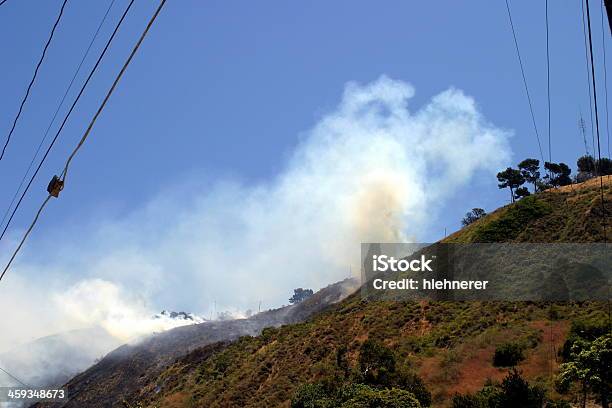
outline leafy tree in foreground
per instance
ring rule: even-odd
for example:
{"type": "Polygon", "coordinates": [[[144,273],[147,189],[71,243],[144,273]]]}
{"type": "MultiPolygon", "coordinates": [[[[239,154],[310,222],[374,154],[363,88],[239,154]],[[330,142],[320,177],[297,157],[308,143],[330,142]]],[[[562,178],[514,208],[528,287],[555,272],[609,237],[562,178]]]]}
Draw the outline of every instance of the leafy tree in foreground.
{"type": "Polygon", "coordinates": [[[572,383],[578,383],[582,394],[582,406],[585,407],[587,398],[590,392],[596,394],[603,408],[608,408],[610,396],[612,393],[612,335],[608,334],[597,338],[589,345],[577,344],[572,348],[577,351],[571,356],[571,361],[561,364],[559,374],[557,379],[558,383],[558,387],[560,391],[567,391],[570,387],[572,383]]]}
{"type": "Polygon", "coordinates": [[[537,183],[540,179],[540,172],[539,170],[540,166],[540,162],[536,159],[529,158],[524,160],[518,164],[518,168],[525,180],[533,185],[534,189],[534,193],[537,192],[537,183]]]}
{"type": "Polygon", "coordinates": [[[487,215],[484,209],[480,208],[473,208],[470,212],[466,213],[465,217],[461,220],[462,225],[465,226],[471,224],[481,218],[487,215]]]}
{"type": "Polygon", "coordinates": [[[525,183],[525,179],[519,170],[508,167],[507,169],[497,174],[497,178],[499,182],[498,187],[501,189],[506,188],[510,188],[511,197],[511,201],[514,202],[515,200],[515,195],[514,191],[518,188],[525,183]]]}
{"type": "Polygon", "coordinates": [[[314,290],[310,289],[296,288],[298,289],[294,289],[294,293],[292,297],[288,301],[292,304],[300,303],[313,295],[313,291],[314,290]]]}

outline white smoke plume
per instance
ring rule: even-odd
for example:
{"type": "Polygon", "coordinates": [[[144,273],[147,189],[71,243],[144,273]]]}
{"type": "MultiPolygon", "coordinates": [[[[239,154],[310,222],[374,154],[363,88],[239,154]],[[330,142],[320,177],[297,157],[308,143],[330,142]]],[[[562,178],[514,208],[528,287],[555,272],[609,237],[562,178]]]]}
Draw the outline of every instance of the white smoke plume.
{"type": "Polygon", "coordinates": [[[53,295],[55,303],[59,306],[60,313],[81,325],[88,326],[98,325],[120,341],[127,342],[148,334],[164,331],[176,327],[199,322],[181,319],[174,319],[164,313],[153,314],[151,310],[146,303],[137,299],[132,299],[130,293],[126,293],[121,287],[110,282],[98,279],[80,281],[63,293],[53,295]]]}
{"type": "MultiPolygon", "coordinates": [[[[457,89],[446,90],[418,109],[409,106],[414,90],[411,85],[384,76],[368,84],[348,83],[337,108],[323,117],[302,139],[278,176],[266,183],[247,185],[231,179],[219,180],[206,190],[193,181],[185,190],[176,185],[170,192],[164,191],[146,207],[123,219],[108,219],[94,228],[68,232],[56,240],[78,257],[65,264],[66,257],[48,257],[50,263],[34,264],[23,256],[10,274],[26,276],[33,270],[47,282],[70,282],[68,290],[52,283],[52,297],[41,295],[37,301],[50,304],[58,315],[50,321],[97,323],[122,339],[161,329],[146,319],[163,308],[178,309],[211,315],[214,301],[218,310],[257,310],[260,300],[266,308],[286,303],[294,287],[318,288],[346,277],[350,267],[358,272],[360,242],[417,240],[448,199],[468,184],[478,172],[493,174],[509,161],[508,132],[495,127],[483,118],[474,100],[457,89]]],[[[23,331],[28,317],[24,315],[17,326],[23,331]]],[[[34,240],[27,244],[33,248],[41,244],[34,240]]],[[[0,291],[7,293],[11,279],[0,291]]],[[[34,287],[42,282],[33,280],[29,284],[34,287]]],[[[21,302],[26,315],[29,307],[21,302]]]]}

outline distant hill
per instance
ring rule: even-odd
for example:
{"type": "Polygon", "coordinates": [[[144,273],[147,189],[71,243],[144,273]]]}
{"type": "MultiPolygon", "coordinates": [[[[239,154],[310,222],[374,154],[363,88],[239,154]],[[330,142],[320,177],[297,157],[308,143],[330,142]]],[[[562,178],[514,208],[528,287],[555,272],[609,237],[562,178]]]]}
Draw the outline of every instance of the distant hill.
{"type": "MultiPolygon", "coordinates": [[[[566,337],[572,320],[605,314],[602,304],[592,303],[551,305],[533,302],[493,302],[371,301],[354,294],[339,302],[333,301],[345,294],[332,284],[336,294],[328,301],[316,301],[326,290],[314,295],[317,306],[295,305],[303,312],[285,321],[295,323],[265,329],[259,334],[262,324],[253,320],[224,322],[224,326],[197,325],[177,329],[154,337],[133,348],[119,348],[93,367],[66,384],[72,400],[65,407],[289,407],[292,394],[301,384],[342,375],[339,369],[340,349],[349,369],[356,367],[360,346],[368,339],[373,339],[393,350],[400,364],[414,371],[423,379],[433,398],[432,406],[447,407],[454,393],[479,390],[487,381],[501,380],[509,370],[492,366],[492,358],[497,345],[510,341],[525,345],[525,359],[518,365],[526,378],[551,389],[550,373],[556,370],[559,361],[555,357],[566,337]],[[219,336],[219,330],[230,331],[232,335],[219,336]]],[[[504,207],[446,238],[444,242],[602,242],[600,186],[592,181],[569,188],[547,191],[504,207]]],[[[606,178],[605,205],[607,215],[612,211],[612,183],[606,178]]],[[[273,312],[265,325],[278,326],[282,323],[274,314],[286,309],[273,312]]]]}
{"type": "Polygon", "coordinates": [[[67,404],[37,404],[37,406],[88,407],[124,407],[122,400],[128,396],[137,393],[178,359],[185,358],[200,358],[243,336],[256,336],[266,327],[278,326],[302,321],[345,297],[356,286],[353,280],[345,280],[323,289],[301,303],[259,313],[249,318],[223,321],[210,321],[198,324],[183,326],[147,337],[135,344],[126,344],[111,352],[94,365],[75,377],[67,383],[68,394],[71,399],[67,404]]]}
{"type": "MultiPolygon", "coordinates": [[[[93,364],[97,359],[101,359],[106,353],[120,345],[121,343],[100,326],[85,329],[75,330],[44,337],[18,346],[0,355],[0,365],[17,378],[31,386],[57,386],[63,384],[75,375],[93,364]]],[[[16,381],[5,374],[0,372],[0,386],[14,386],[19,385],[16,381]]]]}

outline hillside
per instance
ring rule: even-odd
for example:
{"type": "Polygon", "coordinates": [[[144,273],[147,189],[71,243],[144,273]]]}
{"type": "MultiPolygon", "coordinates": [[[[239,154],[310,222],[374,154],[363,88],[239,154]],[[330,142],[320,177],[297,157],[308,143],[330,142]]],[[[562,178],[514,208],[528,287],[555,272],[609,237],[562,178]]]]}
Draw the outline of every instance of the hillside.
{"type": "MultiPolygon", "coordinates": [[[[149,357],[125,358],[122,369],[102,369],[123,352],[121,348],[68,384],[69,395],[73,398],[67,407],[137,406],[142,407],[289,407],[291,398],[300,385],[316,381],[343,381],[356,366],[362,344],[368,339],[376,340],[393,351],[399,365],[419,375],[432,395],[432,406],[447,406],[455,392],[478,391],[485,383],[502,379],[509,369],[495,368],[491,363],[496,346],[512,340],[525,346],[525,359],[518,365],[527,379],[551,389],[551,371],[555,371],[559,361],[555,356],[567,337],[573,320],[594,319],[606,315],[602,304],[593,303],[548,305],[531,302],[453,302],[367,301],[356,293],[313,314],[307,321],[264,330],[257,337],[243,336],[249,333],[246,329],[216,344],[212,335],[205,347],[197,347],[196,341],[189,348],[164,356],[162,368],[143,370],[137,363],[149,357]],[[114,378],[119,375],[138,386],[114,388],[114,378]]],[[[444,242],[599,242],[603,239],[598,185],[591,182],[568,189],[547,191],[499,209],[488,216],[446,238],[444,242]]],[[[612,208],[612,184],[607,180],[605,204],[608,215],[612,208]]],[[[161,350],[155,350],[157,362],[161,350]]]]}
{"type": "MultiPolygon", "coordinates": [[[[44,337],[20,345],[0,354],[0,362],[4,368],[25,383],[35,386],[57,386],[63,384],[75,375],[89,367],[106,353],[120,345],[119,341],[111,336],[107,331],[99,327],[92,327],[84,329],[70,331],[44,337]]],[[[20,385],[5,374],[0,372],[0,385],[20,385]]]]}
{"type": "Polygon", "coordinates": [[[198,324],[183,326],[150,336],[136,343],[124,345],[109,353],[91,367],[73,378],[66,385],[70,399],[67,404],[36,404],[40,406],[97,407],[123,406],[124,397],[136,393],[152,379],[156,378],[173,362],[193,352],[197,355],[203,353],[201,348],[213,344],[211,350],[219,350],[218,342],[229,342],[237,339],[241,336],[254,336],[259,334],[263,328],[302,321],[331,304],[345,297],[349,290],[356,284],[349,279],[322,289],[304,302],[260,313],[248,319],[221,321],[214,321],[198,324]]]}

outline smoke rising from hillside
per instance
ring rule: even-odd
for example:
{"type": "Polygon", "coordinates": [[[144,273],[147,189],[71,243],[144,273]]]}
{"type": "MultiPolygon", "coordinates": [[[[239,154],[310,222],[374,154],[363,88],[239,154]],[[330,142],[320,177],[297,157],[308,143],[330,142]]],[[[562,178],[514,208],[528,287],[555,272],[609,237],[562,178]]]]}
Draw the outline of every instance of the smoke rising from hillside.
{"type": "MultiPolygon", "coordinates": [[[[218,310],[257,310],[259,301],[263,299],[265,308],[286,303],[292,288],[300,286],[317,288],[346,277],[350,266],[358,273],[360,242],[417,240],[447,199],[468,183],[478,171],[493,174],[509,160],[508,133],[493,126],[482,117],[473,99],[455,88],[442,92],[420,109],[408,108],[415,91],[411,85],[384,76],[368,84],[348,83],[337,108],[323,117],[302,139],[279,175],[266,183],[247,185],[233,179],[219,180],[212,189],[191,188],[189,195],[178,193],[172,198],[163,192],[145,208],[123,219],[106,220],[93,229],[79,232],[77,240],[62,243],[80,257],[67,265],[50,255],[51,264],[31,264],[23,256],[10,274],[30,276],[26,271],[35,271],[42,280],[28,282],[33,286],[62,279],[70,288],[50,283],[53,295],[41,295],[40,302],[51,304],[58,315],[44,318],[65,322],[101,324],[122,339],[154,329],[139,321],[164,308],[188,308],[193,312],[211,314],[214,300],[218,310]],[[84,290],[92,285],[100,290],[84,290]],[[77,269],[80,282],[73,275],[77,269]]],[[[16,302],[26,311],[20,322],[13,322],[25,333],[35,316],[27,317],[28,304],[19,299],[11,299],[10,278],[0,302],[16,302]]],[[[37,246],[35,239],[27,245],[37,246]]]]}

